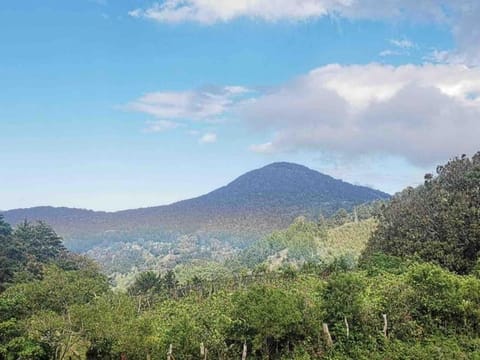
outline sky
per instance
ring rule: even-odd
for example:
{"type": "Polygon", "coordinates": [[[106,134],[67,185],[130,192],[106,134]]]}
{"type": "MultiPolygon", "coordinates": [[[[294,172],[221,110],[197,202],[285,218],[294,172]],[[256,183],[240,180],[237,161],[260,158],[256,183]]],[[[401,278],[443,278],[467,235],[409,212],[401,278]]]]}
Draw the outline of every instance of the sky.
{"type": "Polygon", "coordinates": [[[111,211],[165,204],[203,194],[226,184],[245,172],[278,161],[295,162],[355,184],[367,185],[391,193],[421,183],[424,175],[454,156],[480,151],[480,2],[476,0],[234,0],[52,0],[32,1],[1,1],[0,7],[0,210],[47,205],[111,211]]]}

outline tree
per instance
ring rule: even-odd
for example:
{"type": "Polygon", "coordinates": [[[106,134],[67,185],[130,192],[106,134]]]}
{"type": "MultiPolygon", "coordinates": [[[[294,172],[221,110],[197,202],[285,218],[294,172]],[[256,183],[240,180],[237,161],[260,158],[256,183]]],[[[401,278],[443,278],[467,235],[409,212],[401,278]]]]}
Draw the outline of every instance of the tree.
{"type": "Polygon", "coordinates": [[[350,216],[346,209],[342,208],[341,208],[334,214],[330,220],[335,226],[340,226],[344,224],[350,220],[350,216]]]}
{"type": "Polygon", "coordinates": [[[4,221],[3,215],[0,215],[0,292],[4,289],[7,283],[11,281],[15,272],[19,270],[26,261],[25,249],[12,235],[12,229],[10,225],[4,221]]]}
{"type": "Polygon", "coordinates": [[[349,327],[353,327],[357,331],[354,327],[361,323],[364,301],[364,292],[367,285],[366,280],[361,274],[355,273],[341,273],[332,277],[329,281],[323,293],[323,300],[322,304],[326,315],[326,321],[340,329],[343,334],[345,328],[344,323],[349,323],[349,327]]]}
{"type": "Polygon", "coordinates": [[[245,292],[239,292],[235,294],[234,301],[234,314],[233,319],[232,334],[240,344],[246,341],[251,344],[253,350],[268,356],[272,354],[277,354],[286,346],[303,335],[302,327],[303,313],[303,306],[302,299],[287,291],[271,287],[265,285],[263,286],[254,286],[245,292]]]}
{"type": "Polygon", "coordinates": [[[136,278],[134,282],[127,291],[133,295],[144,295],[151,292],[160,290],[161,284],[161,277],[153,271],[148,271],[139,274],[136,278]]]}
{"type": "Polygon", "coordinates": [[[82,338],[80,333],[73,325],[70,314],[59,314],[52,311],[41,311],[33,315],[26,323],[28,338],[42,344],[44,349],[46,349],[50,359],[55,360],[59,360],[70,359],[74,356],[78,360],[80,354],[85,354],[88,348],[88,342],[82,338]]]}
{"type": "Polygon", "coordinates": [[[25,221],[17,226],[13,234],[16,241],[24,246],[28,254],[34,257],[36,261],[44,263],[48,262],[50,260],[57,258],[61,253],[66,251],[61,239],[50,226],[43,222],[31,223],[25,221]]]}
{"type": "Polygon", "coordinates": [[[11,235],[12,229],[10,225],[4,220],[4,216],[0,214],[0,239],[3,238],[5,238],[11,235]]]}
{"type": "Polygon", "coordinates": [[[437,167],[437,176],[426,174],[425,183],[417,188],[408,188],[395,196],[383,209],[379,217],[379,226],[369,242],[365,255],[381,252],[397,256],[416,256],[426,261],[430,261],[462,274],[470,272],[476,264],[480,251],[480,152],[470,158],[463,156],[449,161],[446,165],[437,167]]]}
{"type": "Polygon", "coordinates": [[[13,231],[0,215],[0,291],[4,289],[8,283],[24,281],[41,278],[44,264],[53,263],[66,270],[74,270],[92,268],[92,262],[81,256],[72,254],[63,245],[62,240],[51,227],[42,222],[32,223],[25,221],[19,224],[13,231]]]}

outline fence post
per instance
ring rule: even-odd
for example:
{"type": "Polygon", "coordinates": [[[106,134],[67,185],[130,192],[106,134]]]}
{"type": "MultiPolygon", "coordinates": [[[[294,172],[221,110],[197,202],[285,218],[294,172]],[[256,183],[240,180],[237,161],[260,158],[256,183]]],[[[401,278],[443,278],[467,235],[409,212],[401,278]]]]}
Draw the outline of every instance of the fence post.
{"type": "Polygon", "coordinates": [[[349,324],[346,316],[345,315],[344,320],[346,328],[346,335],[348,339],[349,337],[350,332],[349,329],[349,324]]]}
{"type": "Polygon", "coordinates": [[[387,337],[387,333],[388,327],[387,316],[386,314],[382,314],[383,319],[384,321],[383,334],[386,339],[387,337]]]}
{"type": "Polygon", "coordinates": [[[333,345],[333,341],[331,337],[331,335],[329,331],[328,325],[327,323],[323,323],[323,331],[325,340],[328,347],[332,347],[333,345]]]}
{"type": "Polygon", "coordinates": [[[247,356],[247,344],[245,341],[243,345],[242,360],[246,360],[247,356]]]}

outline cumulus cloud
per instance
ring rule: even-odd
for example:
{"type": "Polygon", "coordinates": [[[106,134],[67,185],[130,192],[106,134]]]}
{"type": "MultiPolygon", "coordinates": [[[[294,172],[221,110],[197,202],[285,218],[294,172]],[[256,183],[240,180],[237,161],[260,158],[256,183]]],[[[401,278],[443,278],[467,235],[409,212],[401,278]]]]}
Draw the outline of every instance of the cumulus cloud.
{"type": "Polygon", "coordinates": [[[202,144],[208,144],[215,143],[217,140],[217,135],[214,133],[206,133],[199,139],[199,143],[202,144]]]}
{"type": "Polygon", "coordinates": [[[266,21],[289,20],[302,20],[332,15],[355,19],[412,19],[418,21],[448,22],[455,17],[466,17],[474,23],[475,13],[478,9],[478,0],[390,0],[386,1],[370,0],[231,0],[227,1],[213,0],[165,0],[156,2],[150,7],[143,9],[135,9],[130,12],[131,16],[148,18],[162,22],[168,22],[172,23],[190,21],[199,22],[208,24],[233,20],[240,17],[258,18],[266,21]]]}
{"type": "Polygon", "coordinates": [[[224,1],[208,0],[167,0],[160,3],[155,3],[152,7],[145,9],[136,9],[131,11],[130,15],[136,17],[144,17],[161,22],[174,23],[189,21],[198,22],[208,24],[224,21],[229,21],[243,16],[260,18],[266,20],[277,20],[285,18],[299,19],[303,19],[322,16],[327,14],[330,7],[342,3],[351,2],[347,0],[235,0],[224,1]]]}
{"type": "MultiPolygon", "coordinates": [[[[480,64],[480,1],[476,0],[390,0],[386,1],[370,0],[231,0],[227,1],[213,0],[167,0],[155,3],[151,7],[135,9],[129,12],[130,16],[138,18],[145,18],[164,23],[197,22],[204,24],[211,24],[230,21],[242,17],[273,21],[285,20],[300,21],[327,16],[341,17],[350,19],[397,20],[407,20],[439,23],[450,27],[457,41],[458,49],[451,52],[448,61],[453,62],[463,61],[470,64],[480,64]]],[[[406,41],[401,41],[396,45],[405,47],[414,46],[406,41]]]]}
{"type": "Polygon", "coordinates": [[[478,150],[480,129],[480,70],[457,65],[425,65],[421,66],[407,65],[395,67],[377,64],[351,66],[331,65],[319,68],[241,106],[238,113],[257,131],[273,135],[266,143],[252,145],[251,150],[264,153],[304,150],[323,151],[350,156],[385,154],[402,157],[417,165],[425,165],[448,159],[452,154],[471,153],[478,150]]]}
{"type": "MultiPolygon", "coordinates": [[[[331,15],[353,18],[371,18],[378,19],[387,18],[412,17],[418,19],[433,19],[437,21],[442,21],[449,15],[445,6],[457,6],[457,1],[451,0],[392,0],[379,2],[378,0],[231,0],[227,1],[211,0],[167,0],[154,3],[151,7],[144,9],[135,9],[130,12],[130,16],[147,18],[161,22],[174,23],[189,21],[207,24],[230,21],[240,17],[256,18],[268,21],[289,20],[302,20],[331,15]]],[[[471,2],[475,0],[458,0],[458,2],[471,2]]]]}
{"type": "Polygon", "coordinates": [[[246,88],[239,86],[226,86],[224,87],[212,87],[194,90],[182,91],[174,92],[170,91],[149,93],[123,106],[123,110],[138,112],[146,114],[157,119],[146,122],[146,132],[162,132],[180,127],[185,126],[187,122],[193,121],[218,124],[224,120],[223,117],[231,108],[247,95],[251,91],[246,88]]]}
{"type": "MultiPolygon", "coordinates": [[[[179,92],[159,92],[147,94],[127,105],[128,109],[153,116],[155,120],[147,121],[147,131],[160,132],[184,126],[189,120],[204,123],[217,122],[233,114],[258,134],[266,135],[266,142],[251,145],[250,150],[259,153],[272,153],[308,150],[319,153],[327,153],[344,158],[384,154],[403,158],[416,165],[427,166],[446,159],[455,154],[474,152],[478,150],[480,129],[480,68],[449,64],[435,64],[394,66],[377,64],[343,66],[334,64],[321,67],[282,85],[259,94],[240,86],[215,87],[179,92]]],[[[197,136],[200,144],[215,143],[218,137],[214,132],[202,133],[197,130],[192,135],[197,136]]]]}

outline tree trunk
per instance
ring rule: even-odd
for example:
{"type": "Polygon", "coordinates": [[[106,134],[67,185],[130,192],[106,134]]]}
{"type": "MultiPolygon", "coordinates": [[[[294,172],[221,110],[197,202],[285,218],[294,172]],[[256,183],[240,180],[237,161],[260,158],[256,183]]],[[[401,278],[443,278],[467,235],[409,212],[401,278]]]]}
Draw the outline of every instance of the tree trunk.
{"type": "Polygon", "coordinates": [[[169,349],[167,355],[167,360],[174,360],[173,355],[173,346],[174,345],[170,344],[169,349]]]}

